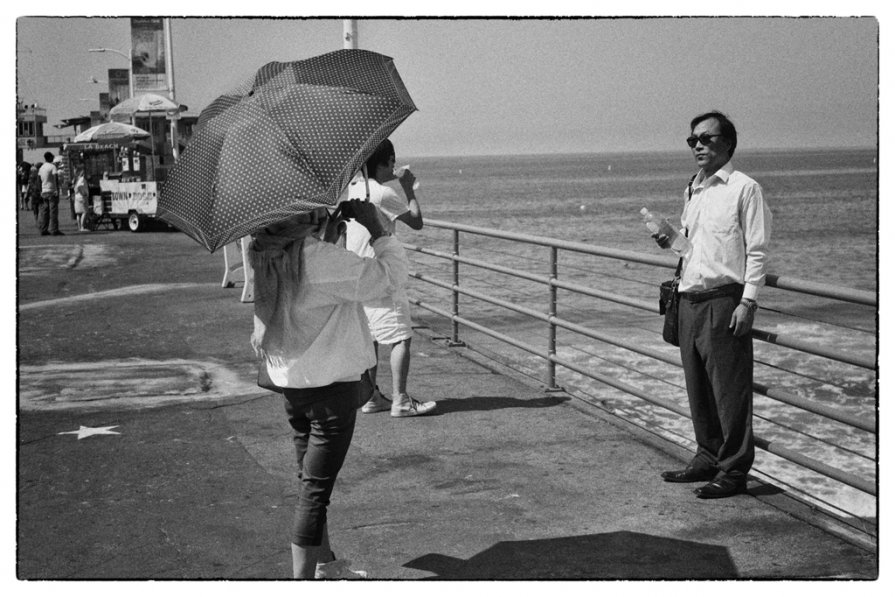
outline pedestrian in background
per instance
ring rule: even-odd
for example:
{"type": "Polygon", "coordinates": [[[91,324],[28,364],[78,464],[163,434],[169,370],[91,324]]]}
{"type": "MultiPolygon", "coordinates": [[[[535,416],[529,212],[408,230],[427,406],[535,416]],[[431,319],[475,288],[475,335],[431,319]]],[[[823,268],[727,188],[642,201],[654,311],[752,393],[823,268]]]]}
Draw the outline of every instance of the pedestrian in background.
{"type": "MultiPolygon", "coordinates": [[[[435,410],[437,402],[416,400],[408,394],[407,387],[411,356],[412,332],[409,301],[404,291],[364,303],[364,308],[375,344],[378,365],[378,346],[385,345],[390,347],[390,363],[392,378],[391,401],[382,396],[377,384],[377,364],[368,371],[373,391],[361,409],[364,414],[390,410],[391,417],[407,417],[423,415],[435,410]]],[[[350,199],[369,199],[377,208],[382,226],[391,234],[395,233],[396,221],[400,220],[415,230],[423,228],[423,219],[414,188],[415,176],[406,168],[399,181],[407,199],[402,199],[395,190],[384,184],[397,178],[394,172],[396,155],[393,144],[386,138],[366,161],[367,180],[358,176],[349,184],[348,195],[350,199]]],[[[356,222],[348,221],[346,247],[361,256],[372,256],[368,231],[356,222]]]]}
{"type": "Polygon", "coordinates": [[[19,208],[26,211],[29,207],[28,184],[31,168],[31,164],[23,161],[17,165],[17,193],[19,197],[19,208]]]}
{"type": "MultiPolygon", "coordinates": [[[[688,187],[682,218],[685,234],[690,239],[691,249],[684,259],[680,283],[679,342],[697,448],[696,454],[685,469],[661,473],[666,482],[710,482],[694,491],[699,498],[725,498],[745,491],[747,474],[754,461],[753,408],[753,348],[751,335],[759,291],[765,282],[772,217],[759,184],[732,166],[731,160],[737,145],[737,134],[733,123],[721,112],[709,112],[692,119],[687,142],[700,169],[688,187]]],[[[667,245],[668,239],[660,236],[657,240],[661,246],[667,245]]]]}
{"type": "Polygon", "coordinates": [[[53,161],[55,156],[50,152],[46,152],[44,156],[45,162],[40,168],[38,173],[41,185],[41,197],[38,218],[38,228],[42,236],[49,235],[60,236],[64,234],[59,230],[58,216],[59,190],[58,170],[53,161]]]}
{"type": "Polygon", "coordinates": [[[74,192],[73,179],[69,177],[70,172],[67,171],[65,162],[61,156],[54,157],[54,164],[57,169],[58,190],[61,202],[62,197],[67,197],[70,209],[71,219],[77,221],[77,215],[75,211],[74,200],[74,192]]]}
{"type": "Polygon", "coordinates": [[[39,224],[39,210],[41,202],[41,181],[39,175],[39,164],[33,164],[29,172],[27,191],[28,199],[30,208],[33,213],[35,224],[39,224]]]}
{"type": "Polygon", "coordinates": [[[89,191],[83,167],[79,167],[77,170],[73,187],[74,197],[74,210],[76,215],[79,232],[85,232],[89,231],[87,227],[87,207],[89,191]]]}
{"type": "Polygon", "coordinates": [[[332,490],[351,443],[361,396],[361,377],[376,362],[362,302],[394,293],[406,283],[408,265],[400,243],[383,229],[375,207],[367,202],[353,201],[348,205],[357,221],[369,231],[374,257],[364,259],[336,245],[340,223],[324,208],[274,224],[255,234],[248,253],[254,272],[254,331],[251,343],[262,359],[260,375],[269,377],[269,385],[284,393],[286,413],[292,429],[299,472],[300,485],[292,532],[293,577],[298,578],[363,578],[367,573],[350,570],[348,561],[337,559],[331,547],[326,518],[332,490]]]}

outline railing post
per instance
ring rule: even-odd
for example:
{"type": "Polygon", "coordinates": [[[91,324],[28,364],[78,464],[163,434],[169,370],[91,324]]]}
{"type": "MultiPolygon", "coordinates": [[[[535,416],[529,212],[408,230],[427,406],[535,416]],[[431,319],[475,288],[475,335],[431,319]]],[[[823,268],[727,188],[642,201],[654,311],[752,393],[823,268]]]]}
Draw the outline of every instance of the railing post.
{"type": "MultiPolygon", "coordinates": [[[[556,335],[557,325],[551,320],[557,316],[557,289],[555,282],[558,277],[558,247],[550,247],[550,268],[549,301],[548,314],[551,319],[548,325],[548,353],[551,358],[556,356],[556,335]]],[[[556,384],[556,366],[554,360],[548,360],[547,365],[547,374],[546,385],[548,391],[555,391],[562,390],[556,384]]]]}
{"type": "MultiPolygon", "coordinates": [[[[452,313],[450,346],[463,346],[464,344],[459,338],[459,325],[457,318],[459,315],[459,305],[460,295],[459,288],[460,282],[459,261],[456,259],[452,259],[452,282],[453,286],[452,295],[452,306],[451,313],[452,313]]],[[[460,251],[459,230],[454,229],[452,232],[453,236],[453,256],[458,257],[460,251]]]]}

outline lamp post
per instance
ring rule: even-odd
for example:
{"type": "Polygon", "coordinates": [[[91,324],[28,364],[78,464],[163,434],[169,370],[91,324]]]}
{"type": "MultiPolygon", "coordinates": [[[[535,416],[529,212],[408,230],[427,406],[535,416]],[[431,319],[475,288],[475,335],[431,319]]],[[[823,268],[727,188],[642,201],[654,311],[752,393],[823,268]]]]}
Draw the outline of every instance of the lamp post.
{"type": "Polygon", "coordinates": [[[102,53],[111,52],[119,55],[128,60],[129,86],[129,97],[134,98],[133,75],[133,71],[132,56],[130,51],[126,54],[118,50],[107,48],[90,48],[87,52],[102,53]]]}
{"type": "Polygon", "coordinates": [[[343,19],[343,49],[358,49],[358,38],[357,19],[343,19]]]}
{"type": "MultiPolygon", "coordinates": [[[[165,18],[164,22],[165,40],[165,50],[166,68],[169,96],[172,102],[176,102],[175,96],[174,79],[174,66],[172,37],[171,22],[170,18],[165,18]]],[[[177,122],[179,119],[179,111],[170,116],[170,131],[172,150],[172,156],[176,163],[179,157],[179,153],[177,137],[177,122]]]]}

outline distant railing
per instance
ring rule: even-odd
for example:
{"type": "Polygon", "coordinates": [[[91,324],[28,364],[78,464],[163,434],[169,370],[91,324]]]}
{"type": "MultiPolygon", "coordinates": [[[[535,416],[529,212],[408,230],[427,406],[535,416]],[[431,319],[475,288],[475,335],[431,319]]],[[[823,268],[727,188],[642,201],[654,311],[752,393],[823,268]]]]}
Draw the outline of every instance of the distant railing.
{"type": "Polygon", "coordinates": [[[17,117],[38,116],[46,118],[46,108],[27,106],[17,106],[17,117]]]}
{"type": "MultiPolygon", "coordinates": [[[[461,325],[541,358],[545,364],[544,382],[548,388],[557,388],[557,365],[689,418],[688,409],[588,367],[582,366],[559,356],[557,349],[557,330],[562,329],[679,367],[680,357],[654,348],[558,317],[557,291],[561,290],[610,302],[630,308],[658,313],[658,300],[647,301],[561,279],[559,272],[559,252],[564,251],[608,258],[632,263],[672,268],[677,264],[675,259],[598,246],[427,219],[427,226],[452,231],[451,251],[405,244],[405,248],[413,253],[443,260],[450,265],[449,275],[434,275],[413,271],[411,277],[427,284],[450,291],[450,305],[433,304],[418,298],[411,298],[412,303],[451,322],[450,343],[462,344],[461,325]],[[541,275],[484,260],[461,255],[461,233],[550,248],[549,275],[541,275]],[[535,346],[475,321],[472,314],[461,313],[460,296],[466,296],[546,324],[546,347],[535,346]],[[541,311],[472,288],[461,279],[461,265],[532,282],[545,288],[548,309],[541,311]]],[[[796,395],[785,389],[755,381],[753,391],[777,401],[876,436],[877,424],[875,418],[850,413],[838,408],[796,395]]],[[[836,467],[761,437],[756,437],[757,447],[791,462],[873,496],[877,495],[876,481],[836,467]]],[[[757,340],[876,372],[876,358],[854,354],[836,347],[824,346],[787,334],[777,334],[757,328],[751,334],[757,340]]],[[[875,293],[768,274],[766,286],[875,308],[879,305],[875,293]]]]}

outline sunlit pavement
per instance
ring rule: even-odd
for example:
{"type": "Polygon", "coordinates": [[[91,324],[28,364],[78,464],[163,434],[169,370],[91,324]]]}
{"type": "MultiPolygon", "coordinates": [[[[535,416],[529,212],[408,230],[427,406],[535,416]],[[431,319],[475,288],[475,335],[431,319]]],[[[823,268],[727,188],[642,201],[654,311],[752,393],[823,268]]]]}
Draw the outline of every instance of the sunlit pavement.
{"type": "MultiPolygon", "coordinates": [[[[37,237],[30,214],[19,211],[19,366],[17,571],[21,579],[111,579],[288,578],[290,573],[289,532],[295,495],[293,446],[279,397],[254,386],[254,360],[249,344],[251,306],[239,302],[240,289],[222,289],[223,256],[209,255],[180,233],[75,232],[73,223],[63,221],[64,237],[37,237]]],[[[469,578],[874,578],[877,556],[780,511],[757,497],[775,490],[752,482],[749,494],[712,502],[695,499],[692,485],[663,484],[657,473],[682,465],[681,453],[562,393],[548,393],[477,364],[420,329],[412,345],[410,392],[418,398],[439,401],[436,415],[393,420],[387,412],[359,416],[355,439],[333,496],[329,519],[335,552],[378,579],[469,578]]],[[[381,387],[389,388],[388,367],[383,361],[381,387]]]]}

